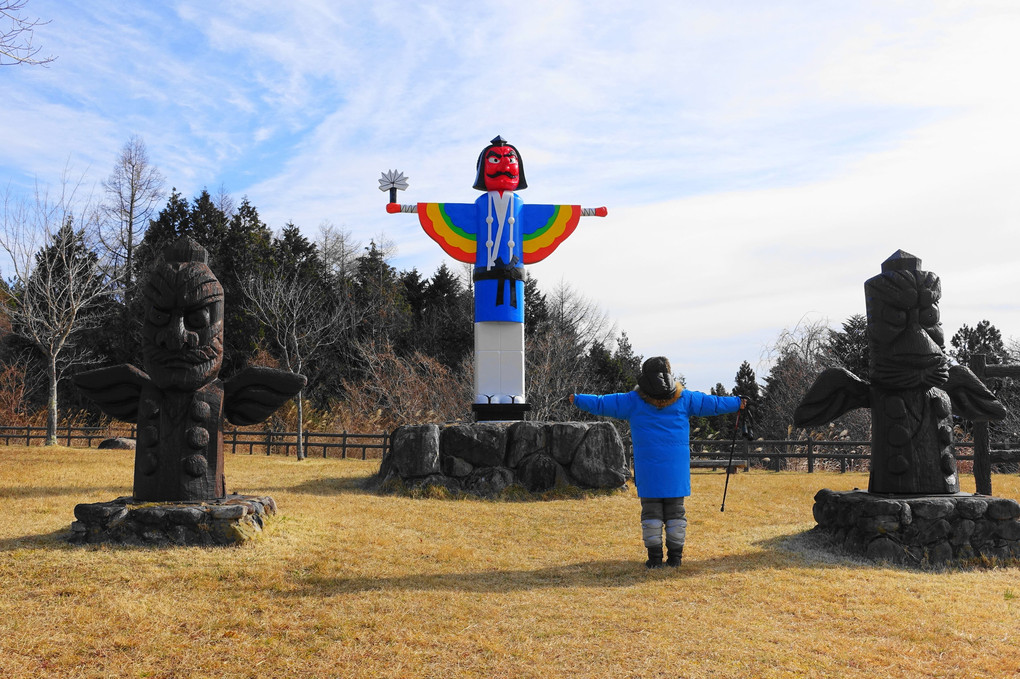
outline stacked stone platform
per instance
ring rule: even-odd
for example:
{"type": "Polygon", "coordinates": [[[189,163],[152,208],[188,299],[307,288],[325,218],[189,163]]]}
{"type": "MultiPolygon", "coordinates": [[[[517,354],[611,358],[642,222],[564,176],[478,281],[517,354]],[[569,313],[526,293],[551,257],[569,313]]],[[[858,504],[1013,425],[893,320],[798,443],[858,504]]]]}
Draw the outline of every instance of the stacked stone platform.
{"type": "Polygon", "coordinates": [[[866,491],[835,491],[824,489],[816,494],[813,512],[817,525],[816,530],[828,535],[842,551],[872,560],[917,567],[967,566],[977,564],[1000,565],[1020,563],[1020,504],[1011,499],[965,493],[915,496],[873,494],[866,491]]]}
{"type": "Polygon", "coordinates": [[[623,487],[628,477],[628,468],[623,443],[616,429],[608,422],[552,422],[518,421],[442,425],[430,424],[398,427],[392,434],[390,449],[382,461],[378,478],[381,485],[396,480],[411,488],[432,485],[479,496],[494,496],[514,484],[538,493],[561,485],[592,489],[613,489],[623,487]]]}
{"type": "Polygon", "coordinates": [[[121,497],[109,502],[78,504],[74,510],[76,521],[72,524],[70,541],[77,544],[108,543],[139,546],[182,545],[210,546],[243,544],[257,537],[271,516],[276,515],[277,507],[272,497],[264,496],[227,495],[224,499],[203,501],[163,503],[153,502],[137,502],[131,497],[121,497]]]}

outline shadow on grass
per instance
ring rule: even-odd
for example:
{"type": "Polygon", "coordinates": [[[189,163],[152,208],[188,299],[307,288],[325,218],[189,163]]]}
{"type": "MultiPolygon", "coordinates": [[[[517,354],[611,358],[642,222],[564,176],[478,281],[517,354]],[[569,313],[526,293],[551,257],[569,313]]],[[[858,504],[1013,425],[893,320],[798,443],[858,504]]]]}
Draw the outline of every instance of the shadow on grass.
{"type": "Polygon", "coordinates": [[[36,549],[41,548],[54,549],[70,549],[76,547],[67,541],[71,534],[70,525],[72,518],[66,528],[42,534],[28,535],[10,538],[0,539],[0,552],[9,552],[24,549],[36,549]]]}
{"type": "Polygon", "coordinates": [[[7,499],[25,499],[91,493],[112,493],[117,497],[131,493],[130,487],[120,485],[100,487],[90,486],[85,487],[65,486],[34,486],[0,487],[0,497],[7,499]]]}
{"type": "Polygon", "coordinates": [[[331,496],[347,494],[378,494],[368,487],[372,477],[331,477],[314,479],[291,485],[260,485],[258,494],[270,494],[274,492],[287,492],[320,496],[331,496]]]}
{"type": "MultiPolygon", "coordinates": [[[[764,551],[759,553],[719,557],[701,560],[687,559],[680,568],[646,569],[642,556],[637,554],[634,560],[607,560],[567,564],[531,570],[496,570],[435,574],[420,574],[385,577],[314,577],[303,581],[302,586],[286,594],[295,597],[315,596],[324,597],[371,591],[445,591],[485,593],[507,593],[515,591],[565,587],[623,588],[654,581],[704,581],[716,576],[781,568],[803,568],[804,564],[797,558],[777,559],[774,552],[764,551]]],[[[847,563],[834,560],[811,563],[811,567],[826,568],[844,567],[875,568],[867,563],[847,563]]],[[[771,541],[778,545],[793,535],[771,541]]]]}

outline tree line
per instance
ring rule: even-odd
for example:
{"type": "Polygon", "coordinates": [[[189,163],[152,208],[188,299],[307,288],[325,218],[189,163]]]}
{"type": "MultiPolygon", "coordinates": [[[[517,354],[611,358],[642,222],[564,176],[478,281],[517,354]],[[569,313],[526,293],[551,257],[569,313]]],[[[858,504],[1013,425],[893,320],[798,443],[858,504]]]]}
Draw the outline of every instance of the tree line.
{"type": "MultiPolygon", "coordinates": [[[[69,379],[79,371],[109,365],[140,362],[143,309],[140,291],[147,270],[169,244],[185,234],[204,246],[225,294],[224,377],[251,365],[272,365],[308,375],[309,386],[280,420],[321,429],[377,430],[421,420],[443,421],[469,419],[472,390],[473,310],[470,271],[442,265],[429,275],[392,266],[394,247],[383,236],[362,244],[349,231],[324,222],[312,240],[293,222],[274,233],[246,198],[238,203],[222,189],[215,196],[205,189],[190,200],[175,189],[165,190],[165,179],[149,161],[143,140],[133,137],[124,147],[97,200],[86,189],[84,178],[63,177],[56,190],[40,189],[28,200],[6,189],[0,207],[0,242],[10,261],[4,280],[0,343],[0,414],[9,424],[44,418],[53,440],[60,419],[92,423],[103,421],[98,409],[79,394],[69,379]]],[[[544,293],[534,277],[525,285],[530,386],[537,417],[565,417],[567,389],[616,390],[633,386],[640,363],[626,338],[597,306],[563,283],[544,293]]]]}
{"type": "MultiPolygon", "coordinates": [[[[245,197],[238,203],[222,188],[215,196],[205,189],[189,200],[175,189],[165,191],[165,180],[148,158],[143,140],[134,136],[124,146],[98,200],[86,192],[84,179],[64,177],[55,191],[40,190],[30,199],[17,198],[8,187],[0,205],[0,244],[12,262],[1,287],[4,301],[0,318],[0,416],[9,424],[45,422],[53,442],[59,420],[98,424],[104,417],[72,385],[69,377],[82,370],[121,363],[140,364],[142,303],[138,292],[148,269],[165,247],[184,234],[203,245],[225,293],[225,339],[222,378],[251,365],[271,365],[307,375],[310,383],[293,405],[277,414],[267,426],[359,431],[382,431],[407,422],[469,420],[472,395],[473,312],[470,267],[441,265],[430,274],[393,267],[394,245],[381,236],[361,243],[348,230],[323,222],[312,240],[291,222],[275,234],[245,197]]],[[[630,390],[636,383],[643,357],[635,353],[628,338],[597,304],[562,282],[544,290],[533,275],[525,281],[526,386],[534,420],[566,420],[590,417],[571,407],[566,396],[573,392],[601,393],[630,390]]],[[[712,394],[745,396],[753,402],[759,437],[783,439],[793,436],[792,411],[820,370],[837,364],[867,378],[866,321],[854,315],[836,331],[821,322],[784,332],[765,353],[771,371],[760,385],[748,360],[739,365],[731,388],[717,383],[712,394]]],[[[995,362],[1019,360],[990,323],[983,321],[973,328],[965,326],[953,336],[951,356],[961,362],[980,350],[995,362]]],[[[871,437],[867,411],[855,411],[843,417],[827,435],[864,439],[871,437]]],[[[733,429],[733,415],[695,419],[691,428],[697,438],[729,436],[733,429]]],[[[997,385],[1007,395],[1010,385],[997,385]]]]}

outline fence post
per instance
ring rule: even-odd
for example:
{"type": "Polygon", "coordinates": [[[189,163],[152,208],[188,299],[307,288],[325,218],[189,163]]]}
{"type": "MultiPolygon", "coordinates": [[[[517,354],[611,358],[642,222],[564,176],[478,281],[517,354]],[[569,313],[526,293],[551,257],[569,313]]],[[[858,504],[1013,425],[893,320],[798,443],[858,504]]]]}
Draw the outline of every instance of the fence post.
{"type": "Polygon", "coordinates": [[[808,473],[814,473],[814,461],[813,444],[810,439],[808,439],[807,450],[807,459],[808,473]]]}
{"type": "Polygon", "coordinates": [[[271,455],[272,439],[272,429],[266,431],[266,441],[265,445],[266,455],[269,456],[271,455]]]}
{"type": "Polygon", "coordinates": [[[341,459],[347,459],[347,444],[348,434],[346,430],[342,431],[341,444],[341,459]]]}

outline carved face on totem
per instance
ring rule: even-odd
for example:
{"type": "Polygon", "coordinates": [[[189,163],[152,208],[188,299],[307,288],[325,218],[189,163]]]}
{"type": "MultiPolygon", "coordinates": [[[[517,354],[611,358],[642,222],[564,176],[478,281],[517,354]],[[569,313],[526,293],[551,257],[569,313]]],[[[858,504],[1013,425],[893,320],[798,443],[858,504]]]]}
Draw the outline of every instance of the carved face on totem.
{"type": "Polygon", "coordinates": [[[914,389],[922,387],[937,387],[945,384],[948,378],[948,365],[944,350],[944,337],[938,306],[941,295],[941,287],[938,275],[920,270],[920,259],[900,250],[883,263],[881,274],[870,279],[865,284],[869,346],[871,357],[871,380],[874,385],[890,389],[914,389]]]}
{"type": "Polygon", "coordinates": [[[182,236],[165,254],[165,260],[156,266],[150,274],[143,291],[146,302],[146,314],[143,325],[143,358],[145,370],[158,387],[188,390],[198,389],[215,379],[222,364],[224,300],[223,288],[207,265],[207,251],[191,239],[182,236]]]}

